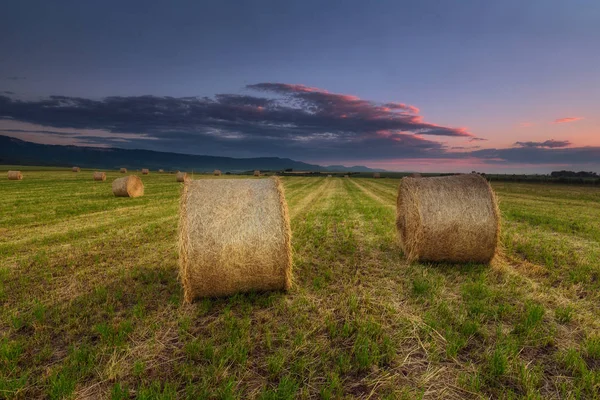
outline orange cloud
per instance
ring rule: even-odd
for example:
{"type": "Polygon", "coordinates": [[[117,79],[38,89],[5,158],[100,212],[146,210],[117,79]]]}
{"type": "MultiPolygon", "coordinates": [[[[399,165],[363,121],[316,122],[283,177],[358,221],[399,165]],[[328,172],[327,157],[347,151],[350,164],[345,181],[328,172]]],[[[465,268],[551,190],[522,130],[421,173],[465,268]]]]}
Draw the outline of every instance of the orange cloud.
{"type": "Polygon", "coordinates": [[[566,123],[578,121],[583,119],[583,117],[566,117],[564,118],[557,119],[552,123],[556,124],[561,123],[566,123]]]}

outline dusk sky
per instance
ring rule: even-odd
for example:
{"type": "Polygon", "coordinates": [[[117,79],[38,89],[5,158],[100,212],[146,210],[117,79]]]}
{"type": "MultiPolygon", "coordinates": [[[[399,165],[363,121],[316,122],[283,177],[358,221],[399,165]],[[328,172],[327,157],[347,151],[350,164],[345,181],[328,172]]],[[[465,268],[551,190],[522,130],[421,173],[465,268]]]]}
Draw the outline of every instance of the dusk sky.
{"type": "Polygon", "coordinates": [[[176,1],[45,1],[7,0],[0,6],[0,134],[40,143],[130,148],[236,157],[275,156],[322,164],[360,165],[403,171],[465,172],[474,169],[486,172],[545,172],[560,169],[600,170],[600,0],[458,1],[176,1]]]}

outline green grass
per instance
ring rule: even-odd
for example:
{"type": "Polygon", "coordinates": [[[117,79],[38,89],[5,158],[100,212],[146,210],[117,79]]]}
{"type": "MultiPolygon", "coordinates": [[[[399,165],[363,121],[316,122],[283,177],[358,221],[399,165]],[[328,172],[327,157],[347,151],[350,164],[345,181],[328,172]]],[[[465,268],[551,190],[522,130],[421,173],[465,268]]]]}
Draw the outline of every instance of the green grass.
{"type": "Polygon", "coordinates": [[[29,168],[23,181],[0,181],[0,398],[64,398],[97,397],[117,399],[221,398],[225,399],[360,398],[586,398],[600,398],[600,189],[591,187],[512,183],[495,183],[503,216],[502,255],[490,265],[407,264],[398,245],[394,225],[397,179],[285,177],[284,181],[293,230],[294,288],[288,293],[249,293],[183,305],[181,288],[177,280],[177,211],[181,186],[170,174],[143,175],[147,195],[136,199],[113,198],[109,182],[121,174],[109,172],[107,182],[92,182],[90,172],[29,168]]]}

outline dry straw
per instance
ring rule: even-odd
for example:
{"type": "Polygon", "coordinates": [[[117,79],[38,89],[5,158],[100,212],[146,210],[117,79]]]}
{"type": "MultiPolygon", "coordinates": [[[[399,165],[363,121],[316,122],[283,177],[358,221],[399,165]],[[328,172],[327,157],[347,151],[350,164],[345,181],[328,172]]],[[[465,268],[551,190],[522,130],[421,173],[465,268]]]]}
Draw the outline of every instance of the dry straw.
{"type": "Polygon", "coordinates": [[[150,169],[142,169],[141,172],[143,175],[148,175],[150,171],[148,170],[150,169]]]}
{"type": "Polygon", "coordinates": [[[23,176],[21,172],[19,171],[8,171],[8,180],[22,180],[23,178],[23,176]]]}
{"type": "Polygon", "coordinates": [[[221,175],[221,171],[217,169],[216,168],[213,172],[214,177],[215,176],[219,176],[221,175]]]}
{"type": "Polygon", "coordinates": [[[138,176],[134,175],[130,175],[130,176],[119,178],[113,181],[112,186],[112,190],[114,195],[118,197],[138,197],[143,196],[144,192],[144,186],[141,180],[138,176]]]}
{"type": "Polygon", "coordinates": [[[75,166],[73,167],[72,168],[72,172],[76,172],[76,173],[80,172],[80,167],[75,166]]]}
{"type": "Polygon", "coordinates": [[[254,170],[253,176],[260,176],[260,171],[258,170],[254,170]]]}
{"type": "Polygon", "coordinates": [[[120,173],[127,173],[127,169],[125,168],[120,168],[120,173]]]}
{"type": "Polygon", "coordinates": [[[176,181],[179,182],[185,182],[187,178],[187,173],[178,171],[176,175],[176,181]]]}
{"type": "Polygon", "coordinates": [[[93,180],[96,181],[105,181],[106,179],[106,173],[104,172],[98,172],[98,171],[93,173],[93,180]]]}
{"type": "Polygon", "coordinates": [[[500,216],[494,192],[487,181],[477,173],[445,177],[417,178],[406,177],[401,180],[397,200],[397,214],[396,223],[401,245],[407,258],[411,261],[477,262],[488,263],[495,255],[500,229],[500,216]]]}
{"type": "Polygon", "coordinates": [[[186,181],[181,199],[179,233],[180,278],[184,289],[185,300],[189,302],[198,297],[225,296],[240,292],[259,290],[286,290],[290,288],[292,275],[291,234],[288,212],[282,185],[277,176],[267,179],[238,179],[186,181]]]}
{"type": "Polygon", "coordinates": [[[373,178],[381,178],[381,174],[378,172],[377,172],[373,174],[373,178]]]}

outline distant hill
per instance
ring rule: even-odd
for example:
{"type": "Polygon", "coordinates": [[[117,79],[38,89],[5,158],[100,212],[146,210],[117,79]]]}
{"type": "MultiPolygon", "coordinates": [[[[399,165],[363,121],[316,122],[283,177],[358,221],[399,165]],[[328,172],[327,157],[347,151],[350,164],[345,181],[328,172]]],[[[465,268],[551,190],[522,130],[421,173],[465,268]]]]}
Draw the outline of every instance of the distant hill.
{"type": "Polygon", "coordinates": [[[375,171],[363,166],[350,167],[338,166],[325,167],[284,158],[270,157],[248,158],[235,158],[200,155],[191,155],[143,150],[134,150],[114,148],[102,148],[38,144],[0,135],[0,164],[11,165],[59,166],[66,167],[75,165],[85,168],[114,169],[123,167],[133,169],[147,168],[151,169],[210,171],[217,169],[235,172],[257,169],[262,170],[281,170],[288,169],[308,171],[347,171],[366,172],[375,171]]]}

